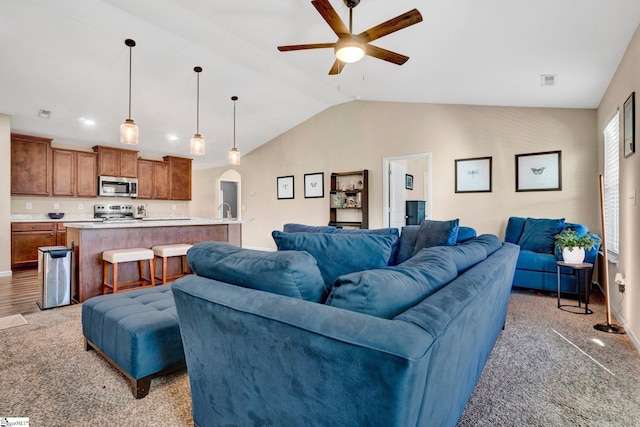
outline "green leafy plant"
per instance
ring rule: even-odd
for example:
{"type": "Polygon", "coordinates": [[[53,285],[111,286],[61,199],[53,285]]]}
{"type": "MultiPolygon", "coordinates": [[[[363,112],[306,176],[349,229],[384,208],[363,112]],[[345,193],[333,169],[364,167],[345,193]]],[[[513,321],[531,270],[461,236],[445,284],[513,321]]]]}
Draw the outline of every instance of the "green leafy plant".
{"type": "Polygon", "coordinates": [[[561,249],[566,248],[570,249],[573,248],[582,248],[586,250],[591,250],[596,246],[597,242],[592,235],[588,233],[579,238],[577,232],[571,229],[567,228],[555,236],[555,245],[561,249]]]}

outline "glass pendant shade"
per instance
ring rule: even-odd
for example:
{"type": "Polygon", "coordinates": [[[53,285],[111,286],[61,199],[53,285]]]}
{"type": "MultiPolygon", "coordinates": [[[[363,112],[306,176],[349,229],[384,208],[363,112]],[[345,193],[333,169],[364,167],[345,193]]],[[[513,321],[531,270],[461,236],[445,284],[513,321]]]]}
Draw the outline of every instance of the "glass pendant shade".
{"type": "Polygon", "coordinates": [[[339,40],[336,44],[335,49],[335,54],[338,59],[343,62],[348,63],[353,63],[358,61],[362,59],[365,55],[365,49],[364,44],[355,38],[344,38],[339,40]]]}
{"type": "Polygon", "coordinates": [[[229,165],[236,165],[234,166],[240,165],[240,153],[237,149],[237,148],[234,147],[230,150],[228,160],[229,165]]]}
{"type": "Polygon", "coordinates": [[[132,119],[126,119],[124,123],[120,127],[120,142],[124,144],[134,145],[138,143],[138,127],[132,119]]]}
{"type": "Polygon", "coordinates": [[[196,133],[192,139],[191,137],[190,150],[191,154],[196,155],[204,155],[205,153],[205,142],[201,135],[197,133],[196,133]]]}

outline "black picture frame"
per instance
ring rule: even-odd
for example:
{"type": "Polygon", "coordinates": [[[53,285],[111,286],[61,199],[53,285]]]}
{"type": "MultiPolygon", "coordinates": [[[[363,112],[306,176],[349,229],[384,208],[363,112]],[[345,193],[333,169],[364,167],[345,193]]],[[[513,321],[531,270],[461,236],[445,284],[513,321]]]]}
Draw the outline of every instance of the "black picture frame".
{"type": "Polygon", "coordinates": [[[294,187],[294,176],[290,175],[291,176],[285,176],[277,177],[277,199],[281,200],[284,199],[294,199],[295,194],[294,187]]]}
{"type": "Polygon", "coordinates": [[[520,154],[515,155],[516,171],[516,192],[537,191],[562,191],[562,171],[561,150],[554,151],[520,154]]]}
{"type": "Polygon", "coordinates": [[[304,174],[304,198],[324,198],[324,172],[319,172],[315,173],[304,174]]]}
{"type": "Polygon", "coordinates": [[[405,189],[409,190],[413,190],[413,175],[409,174],[405,174],[405,189]]]}
{"type": "Polygon", "coordinates": [[[492,156],[487,157],[483,157],[459,159],[455,159],[455,193],[469,193],[492,192],[492,156]]]}
{"type": "Polygon", "coordinates": [[[623,130],[624,157],[626,158],[634,154],[635,150],[635,92],[632,92],[625,102],[623,108],[623,130]]]}

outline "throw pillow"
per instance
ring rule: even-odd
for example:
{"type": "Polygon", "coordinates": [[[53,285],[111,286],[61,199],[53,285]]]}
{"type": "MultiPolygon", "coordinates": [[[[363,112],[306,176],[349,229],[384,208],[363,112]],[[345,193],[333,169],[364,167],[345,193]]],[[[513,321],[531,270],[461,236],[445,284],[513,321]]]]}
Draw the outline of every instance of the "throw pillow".
{"type": "Polygon", "coordinates": [[[334,226],[313,226],[301,224],[293,223],[288,223],[283,225],[283,232],[308,232],[329,233],[334,232],[337,228],[334,226]]]}
{"type": "Polygon", "coordinates": [[[553,254],[555,246],[555,236],[563,230],[564,226],[564,218],[559,219],[533,218],[526,218],[523,230],[518,242],[521,250],[528,250],[533,252],[542,253],[553,254]]]}
{"type": "Polygon", "coordinates": [[[390,319],[410,308],[438,290],[455,278],[457,274],[456,266],[450,256],[435,253],[420,255],[422,261],[413,266],[402,265],[380,269],[369,270],[343,275],[338,278],[325,304],[332,306],[375,316],[390,319]]]}
{"type": "Polygon", "coordinates": [[[459,226],[459,219],[457,219],[446,221],[437,221],[424,219],[421,224],[418,233],[415,246],[413,251],[413,255],[417,254],[422,248],[436,246],[451,246],[456,244],[459,226]]]}
{"type": "Polygon", "coordinates": [[[315,259],[308,253],[295,251],[283,252],[273,252],[243,249],[225,242],[206,241],[194,244],[187,254],[187,259],[190,267],[197,275],[240,286],[269,292],[315,302],[324,302],[328,293],[315,259]]]}
{"type": "Polygon", "coordinates": [[[369,229],[347,229],[339,228],[335,230],[335,233],[340,234],[370,234],[387,235],[391,235],[396,236],[397,239],[395,243],[393,244],[390,257],[387,265],[396,265],[396,260],[400,244],[399,233],[398,228],[391,228],[369,229]]]}
{"type": "Polygon", "coordinates": [[[337,278],[342,275],[358,271],[380,268],[386,266],[390,257],[392,246],[397,241],[397,237],[393,235],[358,234],[322,233],[286,233],[273,230],[272,235],[279,251],[288,251],[292,250],[305,251],[312,255],[316,260],[326,286],[329,290],[337,278]]]}

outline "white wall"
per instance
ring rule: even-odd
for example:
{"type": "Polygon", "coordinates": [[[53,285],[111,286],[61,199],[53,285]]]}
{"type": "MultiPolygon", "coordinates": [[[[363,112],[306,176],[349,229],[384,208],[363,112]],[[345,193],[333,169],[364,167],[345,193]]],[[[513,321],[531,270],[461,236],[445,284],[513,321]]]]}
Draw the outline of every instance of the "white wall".
{"type": "MultiPolygon", "coordinates": [[[[609,265],[609,289],[612,310],[635,344],[640,349],[640,272],[639,256],[640,252],[640,207],[637,199],[640,188],[640,150],[636,148],[636,153],[625,159],[621,148],[620,153],[620,216],[619,220],[620,246],[619,263],[609,265]],[[620,293],[612,278],[619,272],[626,277],[626,287],[624,295],[620,293]]],[[[636,92],[635,122],[636,126],[635,136],[636,146],[640,143],[640,78],[640,25],[635,33],[598,109],[598,129],[600,131],[618,108],[620,112],[620,138],[623,134],[623,104],[632,92],[636,92]]],[[[602,159],[603,147],[603,138],[599,131],[598,152],[600,173],[603,173],[602,159]]]]}
{"type": "MultiPolygon", "coordinates": [[[[11,185],[10,187],[11,176],[10,115],[0,114],[0,200],[6,201],[10,199],[11,185]]],[[[10,223],[11,207],[9,203],[0,203],[0,276],[11,276],[11,227],[10,223]]]]}
{"type": "MultiPolygon", "coordinates": [[[[573,222],[581,222],[593,229],[598,230],[597,130],[595,110],[502,107],[353,101],[330,108],[295,127],[243,157],[241,166],[236,168],[242,177],[243,217],[255,219],[243,227],[243,245],[257,247],[274,247],[270,232],[286,223],[327,224],[329,216],[329,173],[369,169],[370,229],[382,226],[382,158],[425,152],[432,153],[433,219],[460,218],[462,224],[476,228],[478,232],[503,235],[508,217],[512,215],[539,217],[564,217],[573,222]],[[547,151],[562,150],[563,191],[515,193],[515,154],[547,151]],[[493,156],[493,193],[458,194],[454,192],[454,159],[493,156]],[[304,199],[303,179],[304,173],[325,172],[325,198],[304,199]],[[276,177],[295,175],[295,200],[276,200],[276,177]]],[[[223,169],[195,173],[194,188],[208,185],[221,173],[223,169]]],[[[202,201],[193,199],[190,210],[197,211],[202,201]]]]}

